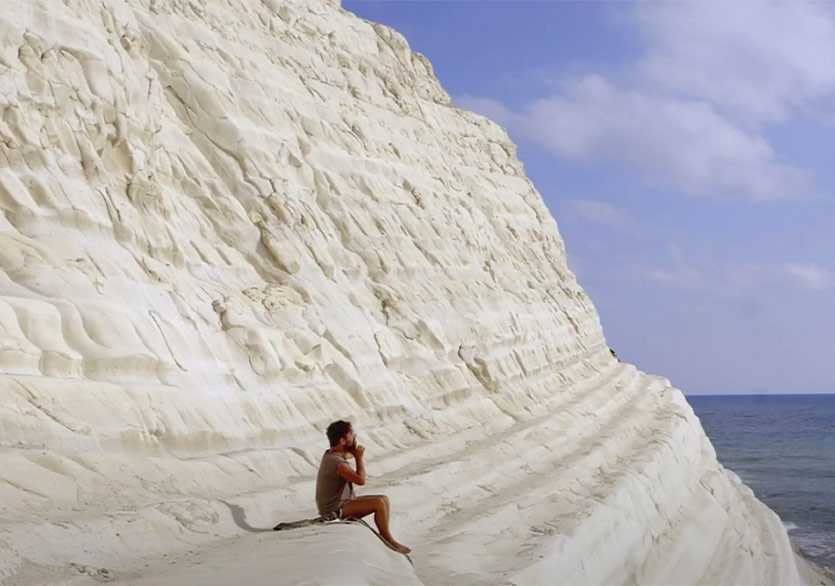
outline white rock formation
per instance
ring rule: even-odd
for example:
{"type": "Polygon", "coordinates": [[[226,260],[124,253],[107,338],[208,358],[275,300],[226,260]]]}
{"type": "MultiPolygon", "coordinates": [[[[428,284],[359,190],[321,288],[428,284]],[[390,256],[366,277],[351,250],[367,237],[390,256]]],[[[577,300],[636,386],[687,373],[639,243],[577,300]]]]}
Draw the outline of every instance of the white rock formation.
{"type": "Polygon", "coordinates": [[[611,359],[594,307],[569,270],[558,228],[516,158],[514,146],[499,125],[453,106],[427,63],[393,30],[355,18],[332,3],[308,0],[5,0],[0,11],[0,348],[0,581],[8,583],[133,579],[149,582],[307,581],[558,583],[796,583],[815,579],[793,551],[779,519],[719,463],[690,406],[668,382],[611,359]],[[368,449],[370,491],[386,491],[394,504],[395,535],[414,547],[415,570],[360,528],[339,526],[279,534],[243,534],[241,528],[314,515],[313,484],[328,422],[351,417],[368,449]],[[316,556],[351,551],[326,568],[316,556]]]}

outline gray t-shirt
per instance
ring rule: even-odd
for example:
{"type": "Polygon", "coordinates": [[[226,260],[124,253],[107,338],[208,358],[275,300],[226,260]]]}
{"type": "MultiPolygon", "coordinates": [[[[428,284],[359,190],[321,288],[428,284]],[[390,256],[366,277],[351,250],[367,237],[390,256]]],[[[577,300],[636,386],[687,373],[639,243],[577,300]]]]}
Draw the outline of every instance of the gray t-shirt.
{"type": "Polygon", "coordinates": [[[341,455],[327,450],[323,455],[318,473],[316,489],[316,501],[320,516],[324,516],[340,510],[344,502],[354,497],[353,484],[347,481],[338,474],[338,468],[340,464],[348,460],[341,455]]]}

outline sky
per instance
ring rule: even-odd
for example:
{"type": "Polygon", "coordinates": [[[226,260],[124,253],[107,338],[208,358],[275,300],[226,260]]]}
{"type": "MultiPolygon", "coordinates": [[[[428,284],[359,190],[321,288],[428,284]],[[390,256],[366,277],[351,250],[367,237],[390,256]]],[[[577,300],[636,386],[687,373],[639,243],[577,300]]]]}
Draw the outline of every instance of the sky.
{"type": "Polygon", "coordinates": [[[505,127],[529,176],[556,220],[566,244],[569,265],[596,305],[607,340],[620,358],[649,373],[664,375],[687,394],[835,393],[835,239],[834,161],[835,157],[835,2],[740,2],[377,1],[343,0],[342,7],[361,17],[390,26],[405,35],[412,50],[425,54],[455,105],[482,113],[505,127]]]}

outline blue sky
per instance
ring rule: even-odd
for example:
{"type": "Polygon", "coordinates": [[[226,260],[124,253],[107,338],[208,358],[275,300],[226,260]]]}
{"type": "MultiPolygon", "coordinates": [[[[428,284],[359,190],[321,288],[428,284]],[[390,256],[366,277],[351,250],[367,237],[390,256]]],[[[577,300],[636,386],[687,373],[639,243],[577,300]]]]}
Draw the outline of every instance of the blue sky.
{"type": "Polygon", "coordinates": [[[644,371],[664,375],[688,394],[835,392],[835,246],[832,160],[835,156],[835,3],[707,2],[621,2],[405,1],[395,2],[344,0],[342,8],[400,31],[414,50],[425,54],[455,104],[481,113],[502,124],[518,147],[519,158],[558,223],[569,253],[569,265],[596,304],[610,346],[644,371]]]}

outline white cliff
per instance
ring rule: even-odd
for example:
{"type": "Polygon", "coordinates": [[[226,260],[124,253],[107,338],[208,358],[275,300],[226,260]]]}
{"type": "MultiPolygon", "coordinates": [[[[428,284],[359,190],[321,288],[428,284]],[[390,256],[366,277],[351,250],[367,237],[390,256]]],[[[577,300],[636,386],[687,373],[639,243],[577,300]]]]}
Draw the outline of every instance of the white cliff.
{"type": "Polygon", "coordinates": [[[453,107],[427,62],[396,31],[358,19],[333,3],[309,0],[5,0],[0,18],[0,583],[139,581],[145,583],[313,582],[428,583],[802,583],[818,579],[794,552],[780,521],[731,473],[723,469],[684,396],[664,380],[612,359],[594,307],[569,270],[558,228],[524,171],[504,130],[481,116],[453,107]],[[370,478],[364,492],[386,492],[393,502],[394,534],[413,547],[414,568],[360,527],[332,526],[279,534],[242,531],[314,515],[313,484],[328,422],[352,418],[367,448],[370,478]],[[317,555],[344,553],[325,565],[317,555]]]}

